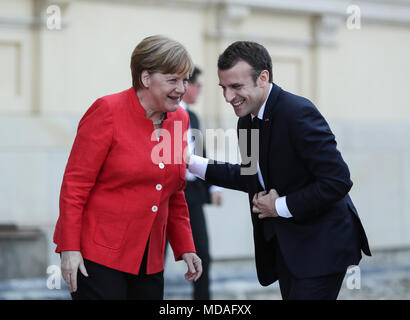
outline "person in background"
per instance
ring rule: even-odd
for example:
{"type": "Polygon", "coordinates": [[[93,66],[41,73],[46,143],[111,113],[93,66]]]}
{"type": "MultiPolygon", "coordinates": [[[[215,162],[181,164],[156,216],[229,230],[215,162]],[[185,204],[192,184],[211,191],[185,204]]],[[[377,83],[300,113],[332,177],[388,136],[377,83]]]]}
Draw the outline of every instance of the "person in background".
{"type": "Polygon", "coordinates": [[[144,39],[135,48],[131,57],[132,87],[122,92],[105,96],[96,100],[80,120],[77,133],[65,171],[60,194],[60,212],[53,239],[57,246],[55,251],[61,254],[62,275],[69,287],[73,300],[88,299],[163,299],[164,282],[163,277],[165,239],[167,234],[176,260],[184,260],[188,268],[185,279],[196,281],[202,273],[201,259],[196,255],[189,219],[188,209],[184,195],[186,168],[182,159],[184,146],[183,137],[174,137],[174,130],[181,126],[187,131],[189,124],[188,116],[179,106],[187,86],[188,78],[194,67],[188,52],[180,43],[162,36],[152,36],[144,39]],[[153,151],[162,141],[161,131],[168,131],[171,138],[170,144],[173,148],[170,162],[163,161],[153,151]]]}
{"type": "MultiPolygon", "coordinates": [[[[198,300],[207,300],[211,299],[210,290],[210,265],[211,259],[209,249],[209,240],[203,207],[205,203],[211,203],[220,206],[222,203],[222,189],[216,186],[210,185],[192,174],[187,169],[186,176],[187,184],[184,190],[189,212],[192,231],[196,250],[199,257],[201,258],[203,270],[201,278],[197,281],[193,283],[193,299],[198,300]]],[[[203,155],[205,152],[203,141],[199,144],[193,131],[199,132],[200,127],[200,123],[196,114],[191,110],[190,106],[195,104],[201,91],[201,82],[200,80],[201,70],[196,66],[188,81],[187,90],[180,105],[188,112],[190,123],[190,128],[187,135],[188,143],[188,147],[191,154],[196,154],[203,155]],[[203,150],[198,150],[201,146],[203,150]]]]}

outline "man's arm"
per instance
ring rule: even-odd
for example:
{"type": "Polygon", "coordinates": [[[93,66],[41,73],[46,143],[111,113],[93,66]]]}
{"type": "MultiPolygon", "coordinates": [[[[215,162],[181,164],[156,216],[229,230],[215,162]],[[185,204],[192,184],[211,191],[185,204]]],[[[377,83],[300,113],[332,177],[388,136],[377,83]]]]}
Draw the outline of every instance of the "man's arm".
{"type": "Polygon", "coordinates": [[[191,155],[189,160],[189,164],[188,168],[190,172],[194,174],[198,177],[214,185],[230,189],[247,192],[246,176],[241,175],[241,167],[238,163],[236,165],[228,163],[218,163],[215,161],[210,161],[209,159],[201,157],[195,155],[191,155]]]}
{"type": "Polygon", "coordinates": [[[297,153],[301,160],[314,177],[313,181],[301,189],[286,195],[286,203],[289,210],[296,220],[302,221],[323,213],[328,208],[334,203],[343,198],[349,191],[353,184],[350,178],[349,170],[340,153],[337,149],[335,138],[326,121],[313,104],[307,104],[288,116],[288,124],[291,141],[297,153]]]}

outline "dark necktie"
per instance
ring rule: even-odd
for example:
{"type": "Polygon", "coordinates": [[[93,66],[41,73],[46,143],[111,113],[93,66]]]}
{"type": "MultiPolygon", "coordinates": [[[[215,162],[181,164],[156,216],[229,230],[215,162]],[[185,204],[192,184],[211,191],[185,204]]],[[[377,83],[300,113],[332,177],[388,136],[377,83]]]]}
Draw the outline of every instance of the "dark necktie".
{"type": "MultiPolygon", "coordinates": [[[[251,129],[255,129],[258,130],[257,134],[259,138],[259,149],[261,146],[261,138],[260,131],[261,123],[262,121],[257,117],[252,118],[251,129]]],[[[258,191],[262,191],[263,189],[263,188],[260,183],[258,176],[256,174],[255,178],[257,179],[258,191]]],[[[259,158],[260,153],[258,149],[259,154],[258,156],[258,160],[259,158]]],[[[259,164],[260,166],[260,163],[259,164]]]]}
{"type": "Polygon", "coordinates": [[[251,128],[254,129],[260,129],[260,125],[261,121],[258,117],[254,117],[252,121],[252,125],[251,128]]]}

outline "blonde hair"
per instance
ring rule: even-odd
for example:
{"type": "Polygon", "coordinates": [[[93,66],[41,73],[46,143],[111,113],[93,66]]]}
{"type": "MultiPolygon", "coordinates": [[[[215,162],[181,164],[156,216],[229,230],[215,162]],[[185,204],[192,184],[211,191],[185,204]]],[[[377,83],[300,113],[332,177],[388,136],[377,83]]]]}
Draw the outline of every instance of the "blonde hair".
{"type": "Polygon", "coordinates": [[[150,73],[160,72],[161,73],[189,73],[189,77],[192,74],[194,67],[192,60],[188,52],[183,45],[178,42],[161,35],[155,35],[144,38],[135,48],[131,56],[131,61],[130,65],[131,69],[133,86],[135,90],[136,90],[142,87],[141,74],[145,69],[150,73]]]}

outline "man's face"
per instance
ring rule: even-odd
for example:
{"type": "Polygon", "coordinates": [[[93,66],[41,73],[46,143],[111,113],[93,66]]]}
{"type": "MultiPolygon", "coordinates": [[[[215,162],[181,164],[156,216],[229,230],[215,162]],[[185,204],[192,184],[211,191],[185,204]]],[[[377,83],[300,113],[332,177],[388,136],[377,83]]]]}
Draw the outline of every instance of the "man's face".
{"type": "Polygon", "coordinates": [[[240,60],[232,68],[225,70],[218,70],[219,84],[222,87],[225,100],[232,105],[235,113],[238,117],[243,117],[250,113],[257,116],[259,109],[263,103],[265,98],[264,94],[266,85],[265,81],[258,78],[255,85],[252,75],[253,69],[247,62],[240,60]]]}
{"type": "Polygon", "coordinates": [[[200,78],[198,75],[194,83],[192,83],[188,82],[186,92],[183,98],[184,102],[188,104],[195,104],[201,91],[201,85],[200,78]]]}

